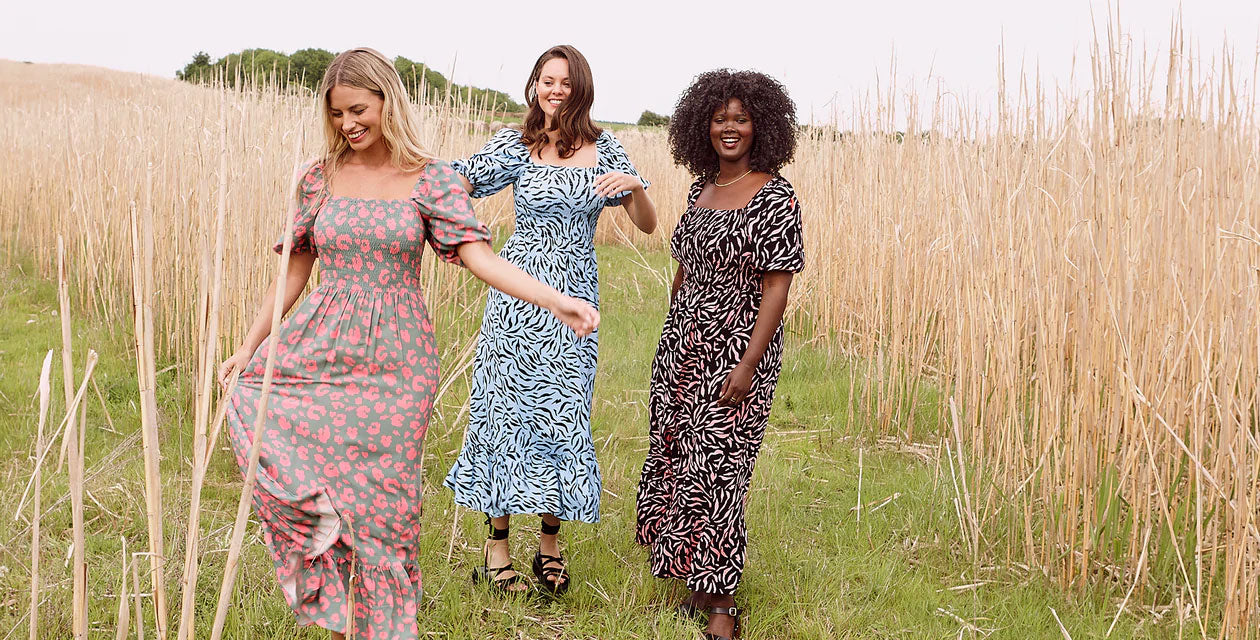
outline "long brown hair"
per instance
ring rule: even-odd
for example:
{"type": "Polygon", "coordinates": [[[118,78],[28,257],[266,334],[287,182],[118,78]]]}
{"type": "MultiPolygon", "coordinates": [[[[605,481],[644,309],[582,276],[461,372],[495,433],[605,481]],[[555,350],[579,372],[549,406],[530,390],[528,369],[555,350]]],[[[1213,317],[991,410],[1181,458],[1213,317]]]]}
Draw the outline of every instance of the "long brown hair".
{"type": "Polygon", "coordinates": [[[554,139],[559,158],[570,158],[585,142],[595,143],[602,131],[589,116],[594,97],[593,77],[587,59],[575,48],[569,45],[557,45],[544,52],[536,61],[525,88],[525,94],[528,110],[523,127],[522,142],[530,148],[531,153],[538,154],[554,139]],[[546,117],[539,104],[536,86],[544,63],[556,58],[564,58],[569,64],[570,94],[553,117],[551,128],[546,128],[546,117]]]}

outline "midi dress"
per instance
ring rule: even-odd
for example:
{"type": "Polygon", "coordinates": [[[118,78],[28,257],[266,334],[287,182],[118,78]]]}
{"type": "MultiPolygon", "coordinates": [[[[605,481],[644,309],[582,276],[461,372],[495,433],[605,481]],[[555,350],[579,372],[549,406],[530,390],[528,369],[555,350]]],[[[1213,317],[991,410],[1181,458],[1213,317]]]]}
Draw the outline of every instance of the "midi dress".
{"type": "MultiPolygon", "coordinates": [[[[580,339],[548,311],[492,290],[488,293],[474,365],[469,411],[470,417],[462,450],[445,480],[457,504],[495,517],[524,513],[549,513],[562,520],[598,522],[602,481],[591,432],[590,417],[597,357],[598,331],[580,339]]],[[[606,198],[594,194],[594,179],[613,170],[640,177],[620,144],[610,132],[604,131],[595,142],[598,160],[596,167],[567,167],[533,162],[519,130],[503,128],[480,151],[451,165],[469,180],[474,198],[486,197],[512,185],[514,192],[515,230],[498,254],[538,280],[599,308],[598,273],[594,244],[595,226],[604,207],[618,205],[628,191],[606,198]]]]}
{"type": "Polygon", "coordinates": [[[417,607],[422,588],[417,549],[421,500],[421,450],[439,376],[438,351],[421,289],[421,260],[426,240],[443,261],[460,264],[456,249],[461,243],[490,240],[490,232],[475,219],[468,195],[448,163],[430,161],[407,199],[385,200],[328,196],[322,164],[314,162],[302,177],[291,251],[316,255],[321,265],[319,284],[254,354],[242,371],[227,410],[230,439],[241,471],[245,471],[260,399],[268,345],[275,344],[274,372],[265,418],[253,503],[285,598],[301,625],[315,625],[344,634],[348,631],[351,601],[357,638],[418,638],[417,607]]]}
{"type": "Polygon", "coordinates": [[[698,179],[689,190],[688,205],[671,238],[671,254],[683,270],[683,280],[670,305],[653,363],[649,391],[649,448],[638,487],[636,542],[648,546],[652,573],[658,577],[683,579],[694,592],[732,595],[738,587],[746,556],[745,504],[754,463],[765,432],[782,360],[782,325],[777,330],[755,370],[751,387],[743,402],[731,407],[717,405],[723,384],[748,347],[762,298],[762,276],[769,271],[800,272],[804,263],[800,204],[789,181],[776,175],[740,210],[715,210],[694,205],[706,181],[698,179]]]}

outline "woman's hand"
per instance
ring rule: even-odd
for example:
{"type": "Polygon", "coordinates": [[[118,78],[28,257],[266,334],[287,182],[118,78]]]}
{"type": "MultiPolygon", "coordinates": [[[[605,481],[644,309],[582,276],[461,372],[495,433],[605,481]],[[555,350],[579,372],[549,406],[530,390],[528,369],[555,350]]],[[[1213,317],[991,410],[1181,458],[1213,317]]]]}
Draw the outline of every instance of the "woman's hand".
{"type": "Polygon", "coordinates": [[[723,385],[717,402],[718,406],[735,406],[742,402],[746,397],[751,387],[754,375],[754,367],[741,363],[732,368],[723,385]]]}
{"type": "Polygon", "coordinates": [[[226,390],[229,382],[233,374],[242,371],[249,361],[252,356],[252,350],[248,350],[241,348],[224,361],[220,366],[218,372],[218,379],[222,388],[226,390]]]}
{"type": "Polygon", "coordinates": [[[651,234],[657,226],[655,206],[647,192],[643,182],[638,177],[622,172],[610,172],[597,177],[594,184],[594,190],[599,197],[610,198],[627,191],[628,195],[622,197],[620,202],[636,227],[645,233],[651,234]]]}
{"type": "Polygon", "coordinates": [[[549,310],[563,323],[570,328],[580,337],[584,337],[590,334],[598,327],[600,320],[598,311],[587,302],[570,296],[561,295],[549,310]]]}
{"type": "Polygon", "coordinates": [[[622,172],[608,172],[595,179],[594,188],[597,195],[605,198],[612,197],[622,192],[629,191],[635,194],[643,192],[643,184],[639,178],[622,172]]]}

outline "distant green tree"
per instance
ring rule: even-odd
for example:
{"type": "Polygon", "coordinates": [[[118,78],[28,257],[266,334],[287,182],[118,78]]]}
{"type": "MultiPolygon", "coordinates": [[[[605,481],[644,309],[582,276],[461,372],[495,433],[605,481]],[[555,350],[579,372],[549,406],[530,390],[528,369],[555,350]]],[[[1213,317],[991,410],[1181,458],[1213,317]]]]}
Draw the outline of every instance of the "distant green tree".
{"type": "Polygon", "coordinates": [[[297,50],[289,56],[290,65],[289,72],[289,81],[303,86],[314,91],[318,90],[319,85],[328,66],[334,58],[334,54],[323,49],[313,48],[297,50]]]}
{"type": "Polygon", "coordinates": [[[668,116],[657,114],[649,110],[645,110],[641,115],[637,123],[640,126],[667,126],[670,120],[668,116]]]}
{"type": "Polygon", "coordinates": [[[288,56],[273,50],[257,48],[244,50],[239,53],[230,54],[216,61],[213,66],[213,73],[209,76],[203,76],[199,81],[204,82],[214,81],[216,75],[221,72],[226,83],[235,86],[240,82],[249,85],[274,84],[287,87],[292,64],[288,56]]]}
{"type": "Polygon", "coordinates": [[[208,77],[212,71],[211,59],[209,53],[200,51],[193,55],[193,60],[186,65],[183,69],[176,73],[178,79],[190,82],[201,83],[208,81],[208,77]]]}
{"type": "Polygon", "coordinates": [[[403,81],[413,92],[418,91],[421,84],[424,84],[431,97],[445,92],[447,87],[447,81],[445,77],[424,64],[415,62],[403,56],[397,56],[394,61],[395,67],[403,81]]]}
{"type": "Polygon", "coordinates": [[[415,62],[403,56],[397,56],[394,61],[395,67],[404,83],[412,94],[418,96],[422,82],[427,92],[427,100],[442,100],[449,88],[452,94],[458,94],[461,99],[483,104],[487,109],[499,111],[519,112],[524,110],[524,106],[512,100],[508,94],[495,90],[463,86],[449,83],[443,75],[422,63],[415,62]]]}
{"type": "MultiPolygon", "coordinates": [[[[316,48],[301,49],[289,55],[269,49],[255,48],[227,55],[213,62],[207,52],[198,52],[190,63],[176,74],[179,79],[194,83],[210,83],[220,78],[230,86],[272,84],[284,87],[298,85],[316,92],[327,68],[335,56],[331,52],[316,48]]],[[[489,110],[512,112],[524,112],[524,106],[514,101],[505,92],[452,84],[440,73],[423,64],[399,55],[394,61],[395,68],[411,93],[418,97],[422,85],[427,93],[425,98],[432,101],[443,99],[448,90],[463,100],[471,100],[489,110]]]]}

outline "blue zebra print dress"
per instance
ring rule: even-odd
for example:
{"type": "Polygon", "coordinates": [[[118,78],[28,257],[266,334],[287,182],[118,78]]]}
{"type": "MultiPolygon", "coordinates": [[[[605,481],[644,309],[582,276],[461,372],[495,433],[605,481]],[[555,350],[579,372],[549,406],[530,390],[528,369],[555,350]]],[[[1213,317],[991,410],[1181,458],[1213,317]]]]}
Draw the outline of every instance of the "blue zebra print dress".
{"type": "MultiPolygon", "coordinates": [[[[488,295],[475,360],[470,403],[470,419],[463,447],[444,484],[454,491],[456,504],[496,517],[524,513],[550,513],[562,520],[599,521],[601,478],[591,433],[590,418],[597,355],[598,331],[582,339],[543,309],[491,289],[488,295]]],[[[515,230],[499,255],[535,278],[568,295],[585,300],[598,308],[598,272],[593,240],[598,218],[605,207],[618,205],[628,191],[606,199],[593,193],[595,178],[615,170],[640,177],[619,142],[605,130],[596,141],[598,162],[596,167],[564,167],[533,162],[518,130],[507,128],[498,132],[477,154],[450,164],[472,184],[472,198],[487,197],[510,185],[514,188],[515,230]]]]}

